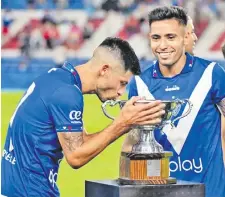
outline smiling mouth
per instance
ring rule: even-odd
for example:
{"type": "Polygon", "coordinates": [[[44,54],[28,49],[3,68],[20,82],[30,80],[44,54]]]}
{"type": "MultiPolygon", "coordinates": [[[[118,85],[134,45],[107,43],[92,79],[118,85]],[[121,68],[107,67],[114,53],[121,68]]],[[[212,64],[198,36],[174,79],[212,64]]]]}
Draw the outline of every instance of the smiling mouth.
{"type": "Polygon", "coordinates": [[[158,56],[163,59],[166,59],[170,57],[173,52],[157,52],[158,56]]]}
{"type": "Polygon", "coordinates": [[[156,52],[160,55],[161,54],[169,55],[173,53],[174,52],[156,52]]]}

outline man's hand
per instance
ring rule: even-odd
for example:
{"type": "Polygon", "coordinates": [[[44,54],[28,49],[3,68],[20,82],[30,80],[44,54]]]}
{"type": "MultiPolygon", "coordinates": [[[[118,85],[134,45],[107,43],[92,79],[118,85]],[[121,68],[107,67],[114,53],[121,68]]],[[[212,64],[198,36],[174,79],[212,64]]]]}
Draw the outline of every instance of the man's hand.
{"type": "Polygon", "coordinates": [[[164,107],[165,109],[165,104],[161,103],[161,101],[153,101],[149,103],[136,103],[137,101],[143,99],[140,97],[132,97],[124,106],[121,111],[119,116],[115,120],[118,121],[126,127],[131,127],[137,125],[144,125],[146,124],[151,125],[155,125],[160,123],[161,121],[161,117],[164,113],[165,115],[164,107]]]}

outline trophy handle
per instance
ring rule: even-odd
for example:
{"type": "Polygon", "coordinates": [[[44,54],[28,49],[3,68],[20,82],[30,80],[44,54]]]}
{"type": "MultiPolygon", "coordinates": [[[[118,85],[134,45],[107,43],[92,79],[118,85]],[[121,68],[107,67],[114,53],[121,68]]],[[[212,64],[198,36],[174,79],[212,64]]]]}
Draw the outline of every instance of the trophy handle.
{"type": "Polygon", "coordinates": [[[120,100],[115,100],[117,101],[112,100],[108,100],[106,101],[101,105],[104,115],[108,117],[108,118],[113,120],[116,118],[108,114],[107,110],[106,109],[107,104],[108,105],[112,107],[121,102],[120,100]]]}
{"type": "Polygon", "coordinates": [[[182,100],[178,101],[182,104],[184,104],[186,101],[189,107],[187,111],[182,115],[174,119],[171,123],[172,127],[174,124],[174,122],[185,117],[191,112],[193,104],[187,99],[182,100]]]}

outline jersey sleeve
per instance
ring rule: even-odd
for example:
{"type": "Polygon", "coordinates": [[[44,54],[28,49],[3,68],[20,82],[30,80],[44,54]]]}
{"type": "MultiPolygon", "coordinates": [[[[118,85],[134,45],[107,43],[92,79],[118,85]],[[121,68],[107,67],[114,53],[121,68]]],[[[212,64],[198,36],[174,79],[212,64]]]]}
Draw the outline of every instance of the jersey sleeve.
{"type": "Polygon", "coordinates": [[[81,92],[78,88],[78,87],[70,85],[65,86],[61,87],[54,92],[50,99],[48,108],[50,112],[52,121],[55,128],[57,132],[78,132],[83,131],[83,96],[81,92]]]}
{"type": "Polygon", "coordinates": [[[214,104],[218,104],[221,100],[225,98],[225,69],[218,64],[216,64],[213,70],[212,82],[213,86],[212,93],[212,100],[214,104]]]}
{"type": "Polygon", "coordinates": [[[138,96],[138,94],[136,82],[135,77],[133,77],[128,85],[128,96],[129,100],[132,96],[138,96]]]}

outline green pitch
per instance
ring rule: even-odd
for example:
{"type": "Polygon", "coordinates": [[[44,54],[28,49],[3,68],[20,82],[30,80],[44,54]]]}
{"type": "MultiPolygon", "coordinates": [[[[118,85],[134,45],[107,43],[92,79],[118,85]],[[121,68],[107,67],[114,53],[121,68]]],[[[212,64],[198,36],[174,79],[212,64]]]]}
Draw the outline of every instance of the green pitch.
{"type": "MultiPolygon", "coordinates": [[[[114,179],[118,177],[119,173],[119,159],[122,142],[124,138],[122,137],[108,147],[99,155],[87,164],[80,169],[76,170],[72,169],[66,162],[65,159],[61,162],[58,177],[57,183],[62,197],[85,197],[85,180],[93,180],[110,179],[114,179]]],[[[84,124],[86,129],[89,133],[93,133],[101,130],[111,122],[110,120],[105,117],[101,109],[101,104],[97,97],[93,95],[86,95],[84,101],[85,105],[84,110],[84,124]]],[[[1,147],[3,150],[6,133],[9,121],[19,101],[23,94],[22,92],[12,93],[6,93],[2,92],[2,118],[1,147]]],[[[118,111],[118,109],[110,111],[115,115],[118,111]]]]}

